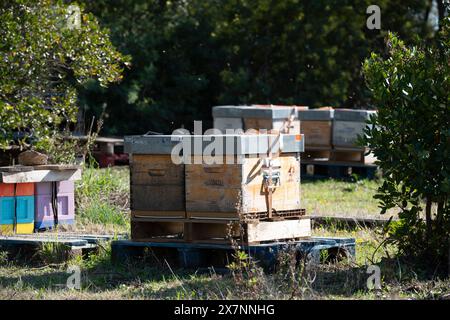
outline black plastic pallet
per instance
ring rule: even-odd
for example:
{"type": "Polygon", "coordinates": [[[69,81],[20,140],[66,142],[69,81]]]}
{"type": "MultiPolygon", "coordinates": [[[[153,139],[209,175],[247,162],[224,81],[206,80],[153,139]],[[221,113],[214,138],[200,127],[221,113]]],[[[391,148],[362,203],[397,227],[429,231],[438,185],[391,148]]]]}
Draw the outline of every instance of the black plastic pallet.
{"type": "Polygon", "coordinates": [[[9,253],[9,258],[14,259],[19,256],[28,257],[26,258],[34,257],[36,253],[40,251],[46,245],[53,245],[58,247],[58,252],[61,253],[60,260],[66,260],[75,255],[83,255],[96,250],[101,242],[110,241],[119,238],[123,238],[122,236],[106,235],[95,235],[89,234],[67,233],[63,232],[59,233],[54,232],[50,233],[39,233],[19,235],[0,236],[0,251],[5,251],[9,253]]]}
{"type": "Polygon", "coordinates": [[[355,246],[355,239],[351,238],[342,238],[312,237],[312,238],[287,242],[278,242],[235,247],[230,244],[210,244],[188,243],[160,242],[142,242],[126,240],[113,241],[111,245],[112,253],[112,259],[114,263],[129,263],[138,258],[148,257],[155,262],[155,265],[161,265],[168,264],[172,266],[191,269],[208,268],[222,269],[226,267],[233,259],[232,255],[238,250],[244,251],[266,270],[271,272],[276,267],[280,252],[293,252],[299,261],[301,257],[306,258],[309,263],[321,263],[323,257],[328,257],[328,259],[343,257],[353,259],[356,253],[355,246]]]}

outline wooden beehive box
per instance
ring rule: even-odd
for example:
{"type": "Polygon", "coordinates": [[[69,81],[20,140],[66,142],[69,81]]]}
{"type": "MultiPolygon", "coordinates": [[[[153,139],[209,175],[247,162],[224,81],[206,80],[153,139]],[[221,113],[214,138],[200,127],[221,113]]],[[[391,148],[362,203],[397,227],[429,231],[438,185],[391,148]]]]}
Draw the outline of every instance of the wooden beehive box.
{"type": "Polygon", "coordinates": [[[334,110],[330,108],[324,109],[298,110],[298,117],[300,121],[301,131],[305,138],[305,148],[314,147],[332,148],[332,128],[333,112],[334,110]]]}
{"type": "Polygon", "coordinates": [[[300,134],[300,123],[297,116],[298,109],[306,109],[308,107],[288,106],[256,105],[251,105],[249,106],[219,106],[213,107],[214,128],[221,130],[224,134],[227,129],[237,130],[235,129],[241,129],[245,131],[252,130],[276,130],[283,133],[300,134]]]}
{"type": "Polygon", "coordinates": [[[338,109],[334,112],[333,131],[333,146],[336,148],[363,148],[357,145],[357,139],[358,135],[363,135],[363,129],[367,126],[366,122],[372,114],[376,114],[376,111],[362,110],[338,109]]]}
{"type": "Polygon", "coordinates": [[[125,137],[125,152],[130,153],[130,183],[131,211],[133,217],[160,217],[185,218],[185,164],[175,164],[171,158],[171,153],[174,146],[178,144],[181,138],[181,136],[159,135],[157,136],[133,136],[125,137]]]}
{"type": "Polygon", "coordinates": [[[268,207],[268,199],[264,184],[268,177],[268,165],[270,161],[273,168],[273,177],[275,187],[272,193],[272,208],[277,214],[300,215],[301,208],[300,195],[300,162],[299,153],[303,151],[303,135],[229,135],[227,139],[232,139],[239,150],[216,150],[216,157],[222,159],[222,163],[206,163],[197,158],[201,156],[198,152],[193,154],[193,160],[191,164],[186,164],[186,209],[188,218],[234,218],[239,219],[245,216],[266,214],[268,207]],[[269,148],[273,157],[271,161],[262,159],[267,157],[269,148]],[[275,141],[279,141],[278,145],[275,141]]]}

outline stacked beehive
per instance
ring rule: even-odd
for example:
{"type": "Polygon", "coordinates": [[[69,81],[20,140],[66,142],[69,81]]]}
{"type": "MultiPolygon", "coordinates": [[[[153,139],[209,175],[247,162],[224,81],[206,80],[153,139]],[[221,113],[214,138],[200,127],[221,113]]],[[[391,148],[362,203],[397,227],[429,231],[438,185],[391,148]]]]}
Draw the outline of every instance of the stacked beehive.
{"type": "Polygon", "coordinates": [[[362,136],[367,125],[367,120],[369,120],[370,116],[376,114],[376,111],[362,110],[336,109],[334,113],[333,130],[333,146],[335,154],[335,161],[351,161],[367,163],[371,163],[376,159],[370,154],[366,154],[367,152],[366,148],[358,145],[358,136],[362,136]]]}
{"type": "Polygon", "coordinates": [[[357,139],[359,135],[363,135],[363,130],[367,126],[366,122],[372,114],[376,114],[376,111],[360,110],[338,109],[334,109],[328,107],[319,109],[303,110],[298,110],[298,116],[301,122],[302,133],[304,133],[306,142],[304,159],[327,160],[341,162],[354,162],[371,163],[375,159],[370,155],[366,155],[366,148],[358,145],[357,139]]]}
{"type": "Polygon", "coordinates": [[[315,158],[325,158],[329,157],[329,153],[332,148],[332,125],[334,110],[331,108],[322,108],[320,109],[298,110],[298,117],[300,121],[302,134],[305,136],[305,152],[302,157],[306,158],[312,157],[315,158]]]}
{"type": "Polygon", "coordinates": [[[15,234],[26,234],[45,229],[52,228],[59,224],[64,225],[73,224],[75,219],[74,198],[74,180],[80,179],[81,175],[81,169],[77,166],[49,166],[30,167],[28,166],[6,167],[0,167],[0,234],[4,235],[15,234]]]}
{"type": "Polygon", "coordinates": [[[36,183],[35,192],[35,229],[38,230],[53,228],[56,224],[67,225],[74,224],[75,219],[74,186],[74,181],[62,181],[56,182],[48,182],[36,183]]]}
{"type": "Polygon", "coordinates": [[[32,233],[34,229],[34,183],[12,183],[8,184],[4,183],[0,183],[0,234],[9,234],[14,233],[21,234],[32,233]]]}
{"type": "Polygon", "coordinates": [[[308,107],[290,106],[256,105],[251,105],[249,106],[219,106],[213,107],[212,113],[214,121],[214,128],[221,130],[224,134],[228,128],[233,130],[240,129],[244,131],[253,130],[259,130],[263,129],[270,130],[275,130],[282,133],[300,133],[300,123],[296,111],[306,109],[308,107]]]}
{"type": "Polygon", "coordinates": [[[169,136],[134,136],[125,138],[125,149],[131,156],[131,179],[132,239],[140,241],[189,241],[202,242],[229,241],[229,237],[238,238],[247,243],[304,237],[310,236],[310,219],[304,216],[300,200],[300,163],[299,152],[303,151],[303,140],[301,135],[260,135],[169,136]],[[183,145],[182,162],[171,156],[175,147],[183,145]],[[205,154],[215,145],[213,154],[208,160],[205,154]]]}

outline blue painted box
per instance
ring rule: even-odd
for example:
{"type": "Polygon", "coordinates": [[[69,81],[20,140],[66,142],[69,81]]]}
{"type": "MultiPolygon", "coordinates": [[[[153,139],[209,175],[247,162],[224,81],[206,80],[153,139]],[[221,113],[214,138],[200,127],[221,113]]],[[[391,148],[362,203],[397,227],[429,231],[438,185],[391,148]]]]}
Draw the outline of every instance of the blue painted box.
{"type": "Polygon", "coordinates": [[[17,228],[17,233],[33,233],[34,217],[34,196],[18,196],[16,197],[0,197],[0,224],[2,232],[9,233],[13,231],[13,227],[15,218],[16,218],[17,228]]]}

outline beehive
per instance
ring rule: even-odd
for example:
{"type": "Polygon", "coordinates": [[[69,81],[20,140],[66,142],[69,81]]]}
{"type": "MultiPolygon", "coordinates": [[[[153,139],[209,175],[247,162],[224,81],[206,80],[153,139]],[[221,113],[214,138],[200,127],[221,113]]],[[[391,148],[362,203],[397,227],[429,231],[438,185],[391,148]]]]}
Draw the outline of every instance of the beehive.
{"type": "Polygon", "coordinates": [[[60,182],[46,182],[36,183],[35,194],[35,229],[38,230],[50,228],[54,227],[56,223],[63,225],[69,225],[74,224],[75,220],[74,186],[74,181],[62,181],[60,182]],[[54,210],[53,201],[57,204],[56,210],[54,210]],[[57,222],[55,219],[56,216],[57,222]]]}
{"type": "Polygon", "coordinates": [[[334,110],[330,108],[326,108],[324,109],[320,109],[298,110],[298,117],[300,121],[301,131],[305,138],[305,148],[312,147],[319,147],[332,148],[332,123],[334,110]]]}
{"type": "Polygon", "coordinates": [[[160,136],[130,136],[125,138],[125,152],[130,153],[130,179],[131,207],[132,215],[138,217],[162,217],[185,218],[185,168],[184,164],[177,164],[172,161],[171,154],[173,147],[178,144],[182,136],[158,135],[160,136]]]}
{"type": "MultiPolygon", "coordinates": [[[[198,159],[202,155],[198,152],[194,152],[192,163],[186,165],[186,209],[188,218],[242,218],[242,216],[259,215],[264,215],[268,212],[269,204],[268,192],[266,188],[269,172],[271,165],[273,191],[271,195],[271,209],[278,213],[294,214],[301,209],[300,194],[300,162],[299,153],[304,149],[302,135],[234,135],[227,137],[237,146],[232,153],[224,147],[215,151],[215,157],[222,163],[206,163],[198,159]],[[272,159],[268,159],[269,149],[272,159]]],[[[221,136],[215,136],[210,140],[213,144],[221,136]]],[[[192,138],[195,145],[195,139],[203,139],[199,136],[192,138]]],[[[207,148],[204,142],[203,151],[207,148]]]]}
{"type": "Polygon", "coordinates": [[[363,129],[367,126],[366,122],[370,116],[376,113],[376,111],[362,110],[336,109],[334,113],[333,130],[333,146],[336,148],[363,148],[357,144],[358,135],[363,135],[363,129]]]}
{"type": "Polygon", "coordinates": [[[9,184],[0,183],[0,234],[13,234],[11,233],[23,234],[32,233],[34,229],[34,183],[7,183],[9,184]]]}
{"type": "Polygon", "coordinates": [[[212,113],[214,120],[214,128],[218,129],[225,133],[227,129],[233,129],[231,130],[241,129],[245,131],[252,129],[257,130],[265,129],[266,130],[276,130],[283,133],[300,134],[300,124],[297,115],[297,110],[305,107],[290,106],[251,105],[249,106],[219,106],[213,107],[212,113]]]}

